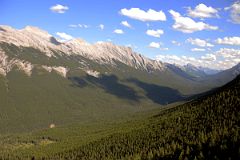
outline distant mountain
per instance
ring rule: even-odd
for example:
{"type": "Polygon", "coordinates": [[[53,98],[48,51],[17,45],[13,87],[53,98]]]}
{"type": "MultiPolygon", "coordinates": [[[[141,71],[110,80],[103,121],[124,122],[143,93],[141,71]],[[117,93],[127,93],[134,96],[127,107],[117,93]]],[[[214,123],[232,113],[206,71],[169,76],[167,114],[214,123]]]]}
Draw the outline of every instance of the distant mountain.
{"type": "Polygon", "coordinates": [[[188,65],[184,65],[182,68],[185,72],[195,77],[203,77],[207,75],[204,70],[203,70],[199,67],[197,67],[191,64],[186,64],[188,65]]]}
{"type": "Polygon", "coordinates": [[[201,78],[200,82],[201,80],[204,83],[210,83],[214,84],[218,83],[220,85],[226,84],[225,83],[230,81],[240,74],[240,63],[238,64],[237,65],[232,67],[232,68],[222,71],[216,74],[207,76],[208,77],[201,78]]]}
{"type": "MultiPolygon", "coordinates": [[[[216,74],[221,72],[221,70],[217,70],[204,67],[199,66],[195,66],[191,64],[184,65],[182,66],[174,64],[165,63],[165,66],[177,75],[178,75],[187,79],[193,80],[194,81],[198,81],[200,79],[208,77],[208,76],[216,74]]],[[[231,77],[231,79],[233,78],[235,77],[231,77]]],[[[225,82],[227,82],[226,80],[225,82]]]]}
{"type": "Polygon", "coordinates": [[[217,86],[221,86],[228,82],[232,80],[238,75],[240,74],[240,63],[236,65],[229,69],[221,71],[222,70],[216,70],[208,68],[202,67],[197,67],[190,64],[186,65],[182,67],[178,67],[180,68],[186,72],[187,74],[193,76],[191,77],[195,77],[194,80],[204,83],[210,84],[212,85],[216,84],[217,86]]]}
{"type": "MultiPolygon", "coordinates": [[[[185,69],[186,68],[178,65],[166,63],[165,65],[173,72],[177,75],[178,75],[185,78],[186,79],[194,80],[194,79],[198,77],[199,76],[197,76],[194,74],[193,74],[185,69]]],[[[193,70],[192,68],[191,71],[193,70]]]]}
{"type": "Polygon", "coordinates": [[[205,67],[203,67],[199,66],[198,69],[203,71],[205,74],[210,75],[216,74],[224,70],[218,70],[205,67]]]}
{"type": "Polygon", "coordinates": [[[200,77],[204,77],[210,75],[216,74],[222,71],[220,70],[218,70],[205,67],[197,66],[193,66],[195,65],[189,63],[186,65],[180,66],[178,65],[177,67],[182,69],[185,72],[191,76],[196,78],[200,77]]]}
{"type": "Polygon", "coordinates": [[[46,126],[54,122],[56,124],[64,124],[79,121],[84,122],[84,121],[104,119],[116,117],[116,114],[120,116],[127,113],[131,113],[145,110],[167,104],[185,100],[189,96],[206,91],[230,80],[235,76],[223,77],[220,76],[217,80],[221,83],[214,83],[216,79],[208,76],[205,79],[194,76],[177,66],[163,63],[143,56],[135,52],[129,47],[120,46],[109,43],[102,43],[90,44],[80,39],[75,39],[65,42],[60,42],[47,32],[35,27],[28,26],[24,29],[18,30],[8,26],[0,26],[0,108],[1,112],[0,117],[0,131],[29,130],[46,126]]]}

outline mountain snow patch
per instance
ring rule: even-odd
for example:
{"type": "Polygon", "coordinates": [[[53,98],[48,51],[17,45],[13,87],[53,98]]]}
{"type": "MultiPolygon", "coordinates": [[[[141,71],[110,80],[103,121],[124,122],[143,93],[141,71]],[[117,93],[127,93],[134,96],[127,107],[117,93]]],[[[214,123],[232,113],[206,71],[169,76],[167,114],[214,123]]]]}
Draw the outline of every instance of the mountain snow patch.
{"type": "Polygon", "coordinates": [[[51,71],[52,73],[52,67],[47,66],[43,65],[42,68],[46,70],[46,71],[50,73],[51,71]]]}
{"type": "Polygon", "coordinates": [[[60,66],[55,66],[51,67],[51,66],[42,65],[42,68],[48,72],[51,73],[53,70],[60,75],[64,77],[66,77],[68,70],[67,68],[60,66]]]}
{"type": "Polygon", "coordinates": [[[66,77],[68,70],[67,68],[60,66],[56,67],[52,67],[52,69],[58,73],[60,75],[64,77],[66,77]]]}
{"type": "Polygon", "coordinates": [[[31,63],[22,61],[17,61],[16,65],[18,66],[19,70],[21,70],[25,72],[28,76],[31,76],[32,72],[33,66],[31,63]]]}
{"type": "Polygon", "coordinates": [[[86,70],[86,73],[91,76],[98,78],[100,77],[100,72],[92,70],[86,70]]]}
{"type": "Polygon", "coordinates": [[[0,75],[6,76],[6,72],[5,71],[3,68],[0,68],[0,75]]]}
{"type": "Polygon", "coordinates": [[[30,76],[32,72],[33,66],[30,62],[24,61],[17,59],[13,59],[9,60],[8,56],[1,50],[0,51],[0,74],[4,76],[6,76],[8,72],[10,72],[14,66],[17,66],[18,69],[24,71],[24,73],[25,73],[29,76],[30,76]]]}

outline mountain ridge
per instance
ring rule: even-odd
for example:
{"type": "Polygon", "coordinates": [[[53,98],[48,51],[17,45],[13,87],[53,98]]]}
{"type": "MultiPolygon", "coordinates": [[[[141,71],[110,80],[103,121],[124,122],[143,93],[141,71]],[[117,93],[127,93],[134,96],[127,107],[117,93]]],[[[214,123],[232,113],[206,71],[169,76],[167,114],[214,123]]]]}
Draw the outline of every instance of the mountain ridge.
{"type": "Polygon", "coordinates": [[[224,84],[235,77],[235,69],[227,71],[227,77],[223,75],[216,79],[215,75],[202,78],[197,78],[193,77],[177,66],[171,68],[165,63],[149,59],[141,55],[136,53],[127,47],[117,46],[110,43],[90,44],[81,39],[77,39],[63,43],[59,42],[47,33],[36,28],[27,27],[26,29],[16,30],[10,27],[0,27],[0,98],[1,96],[0,107],[1,110],[0,117],[1,132],[23,131],[42,128],[47,126],[52,123],[59,125],[63,125],[75,122],[85,122],[90,120],[109,119],[135,113],[145,111],[153,108],[157,108],[172,103],[176,103],[183,101],[187,98],[201,93],[224,84]]]}
{"type": "MultiPolygon", "coordinates": [[[[4,25],[0,25],[0,43],[12,44],[19,47],[32,47],[41,51],[41,54],[50,58],[60,56],[81,56],[94,61],[100,64],[106,64],[116,66],[116,61],[120,62],[136,69],[144,70],[148,72],[158,71],[163,72],[167,70],[171,70],[179,75],[189,79],[198,78],[208,77],[213,74],[218,74],[222,71],[213,70],[208,68],[199,67],[189,64],[182,66],[172,64],[164,63],[160,61],[151,59],[144,56],[133,51],[130,47],[120,46],[114,44],[109,42],[103,42],[99,43],[91,44],[83,40],[84,39],[77,38],[64,42],[60,42],[53,36],[47,32],[37,27],[27,26],[22,29],[15,29],[9,26],[4,25]]],[[[14,60],[8,60],[9,58],[4,51],[0,47],[0,74],[4,76],[10,71],[14,64],[19,67],[19,69],[24,71],[27,75],[31,75],[31,70],[35,66],[26,60],[20,60],[15,58],[14,60]],[[7,68],[8,62],[9,64],[7,68]]],[[[47,66],[53,68],[59,67],[64,68],[66,72],[70,69],[65,66],[60,65],[58,66],[47,66]]],[[[46,69],[45,64],[42,68],[46,69]]],[[[65,75],[66,73],[61,73],[65,75]]]]}
{"type": "Polygon", "coordinates": [[[135,68],[142,69],[149,71],[154,70],[164,70],[165,66],[162,62],[150,59],[146,57],[133,51],[130,47],[118,46],[113,44],[109,42],[102,43],[90,44],[82,40],[78,39],[73,39],[69,41],[65,42],[60,42],[56,40],[53,36],[42,30],[36,27],[32,27],[28,26],[21,30],[17,30],[11,27],[7,26],[0,26],[0,42],[8,43],[9,44],[13,44],[20,47],[32,47],[39,50],[43,53],[48,57],[56,56],[56,53],[60,54],[59,53],[67,55],[80,55],[85,57],[89,59],[97,61],[98,63],[115,65],[114,61],[118,61],[125,64],[135,68]]]}

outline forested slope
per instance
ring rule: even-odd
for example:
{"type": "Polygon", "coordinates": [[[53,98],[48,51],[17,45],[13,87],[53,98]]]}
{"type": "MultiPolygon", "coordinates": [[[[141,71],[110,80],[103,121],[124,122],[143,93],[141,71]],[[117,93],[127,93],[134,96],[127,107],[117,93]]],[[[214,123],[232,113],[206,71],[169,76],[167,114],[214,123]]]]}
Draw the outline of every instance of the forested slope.
{"type": "Polygon", "coordinates": [[[52,157],[45,157],[51,159],[61,158],[66,159],[240,159],[240,130],[239,126],[240,122],[240,114],[239,110],[240,100],[239,94],[240,90],[240,75],[237,78],[214,93],[194,101],[166,111],[150,119],[150,123],[141,129],[133,131],[129,133],[119,134],[115,134],[77,149],[57,154],[52,157]]]}
{"type": "MultiPolygon", "coordinates": [[[[51,139],[46,139],[43,134],[44,141],[48,141],[54,144],[51,148],[51,144],[38,147],[38,144],[28,142],[31,146],[23,148],[25,150],[17,149],[13,152],[2,152],[0,159],[92,159],[168,159],[224,159],[240,159],[240,114],[239,110],[240,98],[240,75],[238,77],[226,85],[216,90],[205,96],[191,102],[164,110],[146,120],[145,118],[138,122],[130,122],[134,125],[129,124],[124,127],[114,131],[107,131],[111,134],[103,134],[97,130],[93,133],[103,138],[99,138],[93,139],[79,145],[75,144],[73,142],[78,140],[84,132],[82,131],[77,133],[79,136],[64,138],[72,141],[66,141],[65,148],[60,150],[58,146],[64,142],[60,139],[54,142],[54,135],[70,133],[72,128],[52,135],[51,139]],[[136,125],[135,129],[131,128],[136,125]],[[70,145],[69,142],[74,144],[70,145]]],[[[36,135],[40,136],[41,132],[36,135]]]]}

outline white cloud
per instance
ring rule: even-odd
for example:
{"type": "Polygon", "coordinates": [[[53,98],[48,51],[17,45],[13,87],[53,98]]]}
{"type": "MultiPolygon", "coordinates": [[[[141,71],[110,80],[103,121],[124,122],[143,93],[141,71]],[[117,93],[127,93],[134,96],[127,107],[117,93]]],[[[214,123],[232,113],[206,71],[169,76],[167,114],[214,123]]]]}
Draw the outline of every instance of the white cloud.
{"type": "Polygon", "coordinates": [[[150,48],[160,48],[161,44],[162,43],[155,42],[151,42],[149,45],[150,48]]]}
{"type": "Polygon", "coordinates": [[[162,47],[163,44],[160,42],[151,42],[148,47],[153,48],[160,49],[162,51],[166,51],[170,49],[166,47],[162,47]]]}
{"type": "Polygon", "coordinates": [[[219,38],[215,41],[217,44],[233,45],[240,45],[240,37],[224,37],[223,39],[219,38]]]}
{"type": "Polygon", "coordinates": [[[89,28],[91,26],[84,24],[70,24],[69,27],[74,28],[89,28]]]}
{"type": "Polygon", "coordinates": [[[235,59],[239,59],[240,57],[240,50],[229,48],[222,48],[216,52],[217,57],[218,56],[222,56],[224,58],[231,60],[231,61],[235,59]]]}
{"type": "Polygon", "coordinates": [[[103,41],[97,41],[96,44],[103,44],[105,42],[103,41]]]}
{"type": "Polygon", "coordinates": [[[138,47],[136,45],[128,44],[126,46],[131,48],[134,49],[138,49],[138,47]]]}
{"type": "Polygon", "coordinates": [[[159,38],[163,33],[164,35],[164,31],[160,29],[156,30],[147,30],[146,33],[147,35],[159,38]]]}
{"type": "Polygon", "coordinates": [[[119,29],[115,29],[113,32],[117,34],[124,34],[123,30],[119,29]]]}
{"type": "Polygon", "coordinates": [[[216,26],[212,26],[203,22],[196,22],[190,18],[189,17],[185,17],[181,16],[181,14],[177,12],[173,11],[175,10],[170,10],[169,12],[172,16],[175,22],[172,27],[176,30],[180,31],[184,33],[192,33],[197,31],[208,30],[216,30],[219,28],[216,26]]]}
{"type": "Polygon", "coordinates": [[[79,25],[71,24],[68,26],[72,28],[77,28],[78,26],[79,25]]]}
{"type": "Polygon", "coordinates": [[[192,44],[193,45],[195,45],[201,47],[214,47],[214,45],[210,43],[209,43],[205,40],[203,40],[198,38],[194,39],[190,38],[186,40],[188,42],[192,44]]]}
{"type": "Polygon", "coordinates": [[[218,12],[218,10],[210,6],[209,7],[202,3],[198,5],[193,9],[192,10],[190,6],[187,11],[188,12],[188,16],[195,18],[206,18],[219,17],[218,12]]]}
{"type": "Polygon", "coordinates": [[[56,35],[58,35],[61,39],[61,41],[67,41],[73,39],[73,37],[72,36],[67,34],[63,32],[57,32],[56,35]]]}
{"type": "Polygon", "coordinates": [[[122,21],[121,24],[122,25],[129,28],[133,28],[132,27],[127,21],[122,21]]]}
{"type": "Polygon", "coordinates": [[[102,31],[103,30],[105,26],[102,24],[100,24],[99,27],[102,31]]]}
{"type": "Polygon", "coordinates": [[[156,58],[157,60],[165,62],[172,64],[183,65],[185,65],[189,63],[194,64],[198,64],[202,62],[202,60],[199,60],[193,57],[185,56],[169,55],[157,55],[156,58]]]}
{"type": "Polygon", "coordinates": [[[231,13],[230,17],[231,15],[231,19],[233,23],[240,24],[240,1],[237,1],[234,3],[229,7],[223,8],[226,10],[230,10],[230,15],[231,13]]]}
{"type": "Polygon", "coordinates": [[[166,16],[163,11],[156,11],[152,9],[150,9],[147,11],[142,10],[138,8],[134,8],[128,9],[125,8],[120,10],[120,14],[128,17],[134,19],[142,21],[166,21],[166,16]]]}
{"type": "Polygon", "coordinates": [[[91,26],[84,24],[78,24],[78,27],[83,28],[89,28],[91,26]]]}
{"type": "Polygon", "coordinates": [[[50,9],[52,12],[59,13],[65,13],[69,8],[66,6],[62,6],[64,5],[57,4],[57,5],[50,7],[50,9]]]}
{"type": "Polygon", "coordinates": [[[207,50],[203,48],[202,48],[192,48],[191,51],[196,52],[203,52],[207,50]]]}
{"type": "Polygon", "coordinates": [[[169,50],[169,48],[165,47],[167,48],[160,48],[160,50],[165,51],[169,50]]]}
{"type": "Polygon", "coordinates": [[[165,62],[172,64],[176,64],[182,66],[190,63],[191,64],[195,65],[196,66],[200,66],[207,67],[211,66],[208,64],[211,63],[211,62],[200,59],[202,58],[197,58],[188,56],[184,56],[170,55],[157,55],[156,57],[156,61],[157,60],[165,62]]]}
{"type": "Polygon", "coordinates": [[[195,66],[199,66],[211,68],[216,69],[227,69],[232,67],[240,63],[240,50],[229,48],[222,48],[217,51],[210,53],[207,54],[198,58],[189,56],[185,56],[169,55],[160,55],[156,56],[156,59],[161,61],[173,64],[182,65],[180,66],[185,65],[189,63],[195,65],[195,66]]]}
{"type": "Polygon", "coordinates": [[[172,40],[171,43],[175,45],[180,46],[181,44],[181,43],[174,40],[172,40]]]}
{"type": "Polygon", "coordinates": [[[174,63],[174,61],[181,61],[181,58],[179,56],[173,55],[157,55],[156,58],[158,60],[170,63],[174,63]]]}
{"type": "Polygon", "coordinates": [[[201,59],[207,61],[215,61],[216,59],[216,55],[212,54],[206,54],[205,56],[201,56],[201,59]]]}

